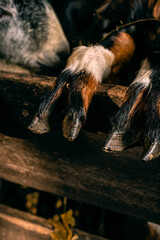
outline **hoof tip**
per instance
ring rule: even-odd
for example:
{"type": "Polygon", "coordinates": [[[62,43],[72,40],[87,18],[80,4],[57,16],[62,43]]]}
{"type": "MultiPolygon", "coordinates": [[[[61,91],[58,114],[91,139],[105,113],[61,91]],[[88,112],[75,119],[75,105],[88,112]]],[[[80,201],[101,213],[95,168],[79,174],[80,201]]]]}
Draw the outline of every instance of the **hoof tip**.
{"type": "Polygon", "coordinates": [[[160,144],[158,140],[155,140],[155,141],[151,143],[149,140],[146,145],[144,147],[144,151],[141,158],[142,161],[151,161],[153,159],[157,158],[160,154],[160,144]]]}
{"type": "Polygon", "coordinates": [[[80,130],[82,126],[82,122],[78,119],[80,118],[72,119],[70,120],[68,116],[66,116],[63,121],[63,127],[62,125],[63,132],[63,136],[69,140],[67,141],[71,141],[71,142],[75,140],[78,135],[80,130]]]}
{"type": "Polygon", "coordinates": [[[110,134],[109,135],[107,139],[103,148],[101,149],[105,152],[118,151],[120,151],[124,150],[125,147],[122,139],[124,134],[120,132],[114,132],[110,134]]]}
{"type": "Polygon", "coordinates": [[[48,122],[41,120],[37,117],[36,116],[28,127],[29,130],[37,134],[42,134],[46,133],[50,131],[50,127],[48,123],[48,122]]]}

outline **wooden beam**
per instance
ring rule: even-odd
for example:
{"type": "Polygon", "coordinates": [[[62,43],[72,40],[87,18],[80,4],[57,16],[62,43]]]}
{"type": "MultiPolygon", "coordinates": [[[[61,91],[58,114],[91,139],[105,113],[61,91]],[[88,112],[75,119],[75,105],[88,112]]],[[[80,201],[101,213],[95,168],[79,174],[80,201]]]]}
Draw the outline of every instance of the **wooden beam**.
{"type": "MultiPolygon", "coordinates": [[[[31,134],[23,135],[24,139],[20,139],[17,133],[18,129],[22,132],[20,125],[26,129],[34,115],[38,107],[41,97],[54,87],[55,78],[44,77],[40,77],[28,75],[5,73],[0,73],[0,106],[2,111],[0,129],[9,135],[0,134],[0,177],[17,183],[22,184],[59,195],[66,195],[70,198],[98,206],[104,208],[131,215],[155,222],[160,223],[159,192],[159,180],[160,180],[158,159],[151,162],[144,163],[139,160],[142,150],[138,147],[127,150],[120,153],[104,153],[101,151],[106,135],[99,132],[96,134],[83,131],[75,142],[70,143],[63,139],[61,131],[54,130],[49,134],[38,136],[31,134]],[[19,121],[16,129],[12,119],[19,121]]],[[[91,104],[86,125],[86,130],[97,131],[107,131],[110,126],[110,118],[115,111],[122,103],[127,88],[122,86],[105,85],[101,85],[91,104]]],[[[65,107],[61,105],[65,102],[62,100],[56,115],[59,114],[58,123],[63,115],[60,110],[65,107]]]]}
{"type": "MultiPolygon", "coordinates": [[[[17,210],[0,204],[0,239],[3,240],[54,240],[51,236],[53,229],[52,227],[46,219],[36,216],[34,216],[28,213],[17,210]]],[[[76,240],[108,240],[103,238],[96,236],[91,235],[76,229],[73,229],[73,233],[77,236],[76,240]]]]}
{"type": "Polygon", "coordinates": [[[26,139],[21,139],[0,134],[0,178],[4,179],[58,195],[64,196],[65,194],[68,198],[73,199],[107,209],[141,218],[150,221],[160,223],[160,200],[159,184],[160,178],[159,163],[159,159],[144,163],[139,160],[142,149],[137,147],[119,153],[105,153],[101,151],[106,135],[101,133],[94,134],[83,131],[75,142],[68,142],[62,136],[61,131],[57,130],[49,134],[37,136],[32,134],[26,139]]]}
{"type": "MultiPolygon", "coordinates": [[[[0,72],[0,98],[1,100],[0,107],[7,109],[8,115],[13,118],[19,121],[22,126],[26,128],[31,122],[37,110],[42,97],[51,90],[54,86],[56,79],[55,77],[38,76],[17,74],[10,73],[0,72]]],[[[85,128],[91,131],[107,131],[111,127],[110,123],[110,119],[113,114],[118,107],[122,104],[125,93],[128,87],[115,85],[104,84],[99,86],[98,90],[92,101],[91,106],[89,110],[88,116],[85,128]]],[[[54,128],[60,128],[62,119],[64,116],[64,111],[66,104],[65,104],[67,96],[67,89],[66,89],[55,111],[54,117],[52,115],[51,121],[54,128]]],[[[1,116],[3,115],[1,112],[1,116]]]]}

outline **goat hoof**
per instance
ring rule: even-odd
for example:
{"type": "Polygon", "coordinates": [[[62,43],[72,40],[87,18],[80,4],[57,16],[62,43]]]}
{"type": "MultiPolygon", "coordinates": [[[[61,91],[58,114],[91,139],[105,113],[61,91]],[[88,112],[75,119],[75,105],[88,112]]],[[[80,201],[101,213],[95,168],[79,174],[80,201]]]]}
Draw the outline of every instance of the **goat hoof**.
{"type": "Polygon", "coordinates": [[[160,155],[160,143],[157,138],[155,141],[151,143],[152,142],[148,142],[144,145],[144,149],[141,159],[144,161],[149,161],[156,158],[160,155]]]}
{"type": "Polygon", "coordinates": [[[114,131],[116,132],[114,132],[110,134],[109,135],[102,150],[106,152],[113,151],[122,151],[125,147],[123,142],[123,138],[124,132],[114,131]]]}
{"type": "Polygon", "coordinates": [[[62,127],[63,131],[63,136],[69,140],[70,141],[74,141],[78,135],[80,130],[82,126],[82,123],[79,118],[75,118],[73,120],[73,118],[71,119],[66,115],[63,121],[62,127]]]}
{"type": "Polygon", "coordinates": [[[29,130],[37,134],[42,134],[46,133],[50,131],[50,127],[47,120],[45,119],[41,119],[36,116],[35,117],[32,121],[30,125],[28,127],[29,130]]]}
{"type": "Polygon", "coordinates": [[[121,151],[132,145],[137,143],[138,142],[139,142],[141,136],[141,132],[136,132],[136,131],[132,129],[127,130],[123,129],[124,130],[117,130],[113,132],[110,134],[109,135],[102,150],[106,152],[113,151],[121,151]]]}

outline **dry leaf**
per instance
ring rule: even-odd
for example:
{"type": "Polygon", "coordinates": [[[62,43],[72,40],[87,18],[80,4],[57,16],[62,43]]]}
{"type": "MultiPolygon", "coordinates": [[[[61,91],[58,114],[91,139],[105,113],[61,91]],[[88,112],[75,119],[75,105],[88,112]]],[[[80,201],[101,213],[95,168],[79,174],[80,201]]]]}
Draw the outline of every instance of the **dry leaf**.
{"type": "Polygon", "coordinates": [[[75,220],[73,216],[73,212],[74,211],[70,210],[65,213],[61,214],[60,217],[58,215],[54,215],[53,219],[50,219],[49,221],[54,227],[55,228],[51,235],[52,239],[55,240],[75,240],[77,239],[75,235],[73,236],[72,230],[71,227],[74,227],[76,223],[75,224],[75,220]]]}

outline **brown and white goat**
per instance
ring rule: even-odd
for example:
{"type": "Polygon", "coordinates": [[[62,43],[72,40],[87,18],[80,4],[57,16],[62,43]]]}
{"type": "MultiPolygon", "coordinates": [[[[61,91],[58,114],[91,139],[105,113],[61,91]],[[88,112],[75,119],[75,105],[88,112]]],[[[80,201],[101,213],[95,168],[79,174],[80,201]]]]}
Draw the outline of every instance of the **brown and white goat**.
{"type": "Polygon", "coordinates": [[[113,119],[113,128],[110,132],[104,147],[104,151],[120,151],[142,139],[144,143],[144,152],[141,159],[147,161],[157,157],[160,153],[160,83],[159,74],[160,68],[159,64],[160,60],[160,24],[159,20],[160,16],[160,0],[133,0],[129,1],[125,0],[106,0],[97,11],[98,15],[102,17],[106,23],[106,31],[111,29],[120,22],[126,25],[112,32],[100,42],[94,45],[76,47],[68,59],[67,64],[65,68],[58,77],[55,88],[45,97],[40,106],[35,118],[30,126],[30,130],[40,133],[46,132],[45,123],[49,113],[54,106],[65,84],[68,84],[70,90],[68,98],[68,109],[63,122],[63,134],[68,140],[73,141],[77,136],[86,119],[89,106],[97,87],[105,78],[110,82],[117,82],[117,77],[120,79],[128,79],[128,69],[130,69],[130,81],[132,82],[126,95],[123,105],[115,115],[113,119]],[[135,123],[139,118],[139,124],[135,128],[135,123]],[[136,77],[134,76],[139,67],[141,67],[136,77]]]}

